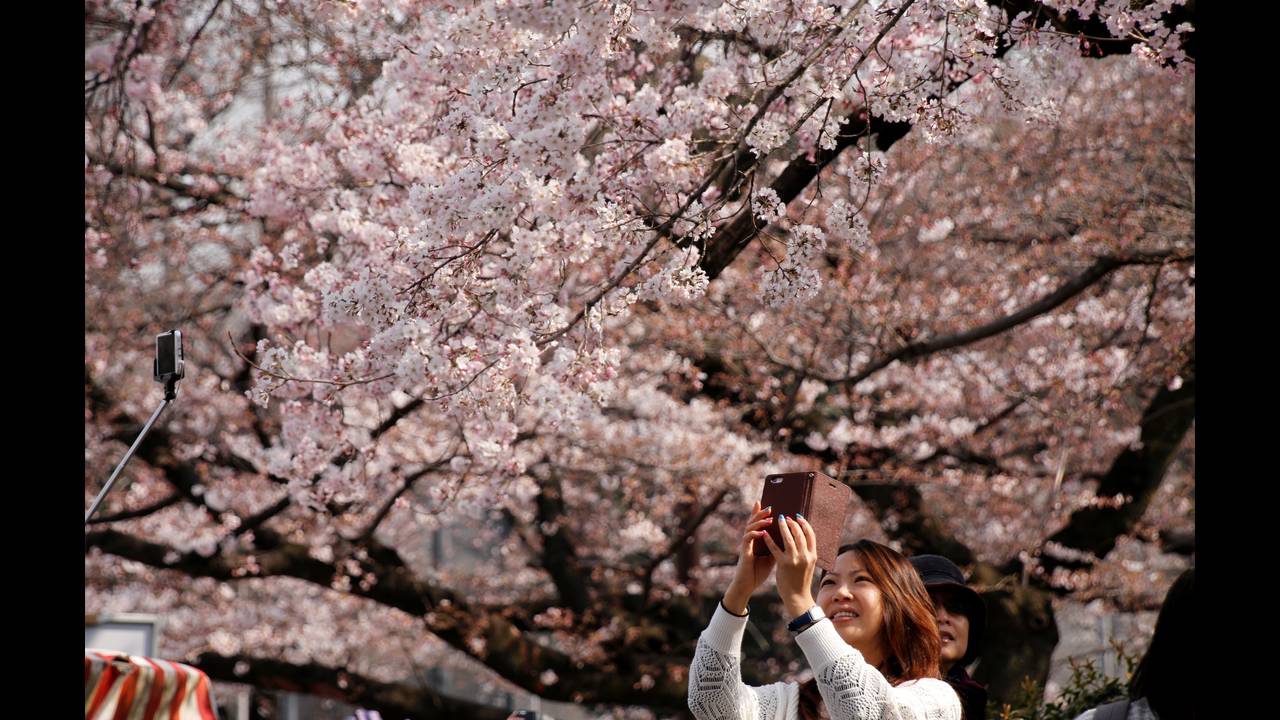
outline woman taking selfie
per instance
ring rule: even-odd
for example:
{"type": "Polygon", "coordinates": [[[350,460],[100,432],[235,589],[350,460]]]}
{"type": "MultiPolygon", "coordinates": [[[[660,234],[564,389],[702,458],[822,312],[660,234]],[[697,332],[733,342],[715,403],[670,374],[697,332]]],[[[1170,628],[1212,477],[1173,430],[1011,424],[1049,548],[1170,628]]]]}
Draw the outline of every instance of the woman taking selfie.
{"type": "Polygon", "coordinates": [[[740,718],[746,720],[898,720],[961,720],[961,706],[955,693],[938,675],[940,640],[928,594],[911,564],[898,552],[868,540],[841,547],[834,569],[821,577],[816,602],[810,591],[817,558],[817,542],[812,528],[803,517],[776,518],[783,542],[781,547],[763,530],[776,520],[756,502],[739,545],[739,559],[735,575],[708,627],[700,636],[690,673],[688,706],[698,720],[740,718]],[[815,674],[806,684],[779,682],[759,687],[743,685],[740,674],[740,646],[747,619],[747,601],[777,565],[777,588],[790,623],[789,627],[815,674]],[[770,556],[754,557],[753,542],[761,538],[769,548],[770,556]]]}

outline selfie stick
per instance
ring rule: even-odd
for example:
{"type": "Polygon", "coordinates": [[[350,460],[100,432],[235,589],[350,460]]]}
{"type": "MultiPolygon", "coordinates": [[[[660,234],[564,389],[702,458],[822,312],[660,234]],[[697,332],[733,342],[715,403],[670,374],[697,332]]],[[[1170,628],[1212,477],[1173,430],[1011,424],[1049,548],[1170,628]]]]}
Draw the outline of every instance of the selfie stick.
{"type": "Polygon", "coordinates": [[[106,484],[97,496],[85,516],[86,527],[90,520],[149,431],[169,403],[176,398],[176,384],[183,375],[183,366],[181,344],[181,333],[176,331],[157,336],[157,358],[155,362],[155,379],[164,383],[164,400],[147,422],[139,435],[115,469],[106,484]],[[162,359],[166,363],[162,372],[162,359]]]}

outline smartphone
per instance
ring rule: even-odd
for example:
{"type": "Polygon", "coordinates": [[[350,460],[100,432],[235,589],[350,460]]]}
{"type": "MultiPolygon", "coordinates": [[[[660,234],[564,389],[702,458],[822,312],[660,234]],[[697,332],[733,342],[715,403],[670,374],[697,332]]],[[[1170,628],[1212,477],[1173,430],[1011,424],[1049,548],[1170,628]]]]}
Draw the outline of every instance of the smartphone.
{"type": "MultiPolygon", "coordinates": [[[[818,554],[817,565],[829,571],[833,568],[843,529],[852,500],[852,489],[821,472],[806,471],[766,475],[760,502],[762,508],[772,506],[771,518],[786,514],[791,519],[798,513],[803,514],[814,530],[818,554]]],[[[779,548],[785,547],[778,522],[772,522],[765,530],[779,548]]],[[[753,555],[762,557],[771,554],[763,539],[756,539],[754,543],[753,555]]]]}
{"type": "MultiPolygon", "coordinates": [[[[782,515],[793,517],[797,512],[802,514],[807,510],[805,503],[810,485],[816,477],[815,472],[790,472],[766,476],[760,502],[761,507],[772,507],[772,517],[777,518],[782,515]]],[[[783,547],[783,541],[779,527],[779,523],[775,521],[765,529],[778,547],[783,547]]],[[[755,556],[765,556],[770,554],[768,547],[762,539],[756,539],[754,552],[755,556]]]]}
{"type": "Polygon", "coordinates": [[[156,352],[154,362],[154,379],[158,382],[168,383],[169,381],[181,379],[185,372],[183,355],[182,336],[181,331],[173,330],[156,336],[156,352]]]}

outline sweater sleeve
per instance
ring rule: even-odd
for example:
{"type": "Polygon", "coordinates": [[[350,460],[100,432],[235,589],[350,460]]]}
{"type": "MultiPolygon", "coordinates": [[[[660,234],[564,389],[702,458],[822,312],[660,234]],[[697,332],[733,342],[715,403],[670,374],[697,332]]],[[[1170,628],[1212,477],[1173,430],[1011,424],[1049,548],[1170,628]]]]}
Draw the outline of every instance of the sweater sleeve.
{"type": "Polygon", "coordinates": [[[744,685],[740,673],[740,647],[748,618],[734,616],[718,606],[708,626],[700,636],[691,667],[688,689],[688,708],[698,720],[774,720],[780,716],[780,707],[784,699],[783,682],[761,687],[744,685]]]}
{"type": "Polygon", "coordinates": [[[832,720],[961,720],[961,705],[953,689],[945,682],[938,679],[924,678],[892,686],[876,668],[866,662],[860,652],[845,642],[829,619],[824,619],[799,634],[797,641],[814,671],[818,688],[832,720]]]}

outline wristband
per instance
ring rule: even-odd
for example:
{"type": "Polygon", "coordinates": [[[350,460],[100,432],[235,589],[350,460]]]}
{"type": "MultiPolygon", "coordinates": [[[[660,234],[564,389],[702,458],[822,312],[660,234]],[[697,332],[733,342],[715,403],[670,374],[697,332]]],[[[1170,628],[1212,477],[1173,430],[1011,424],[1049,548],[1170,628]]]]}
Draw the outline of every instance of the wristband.
{"type": "Polygon", "coordinates": [[[726,606],[722,598],[720,602],[721,607],[728,613],[736,617],[744,618],[749,616],[749,607],[746,614],[739,614],[734,612],[726,606]]]}

